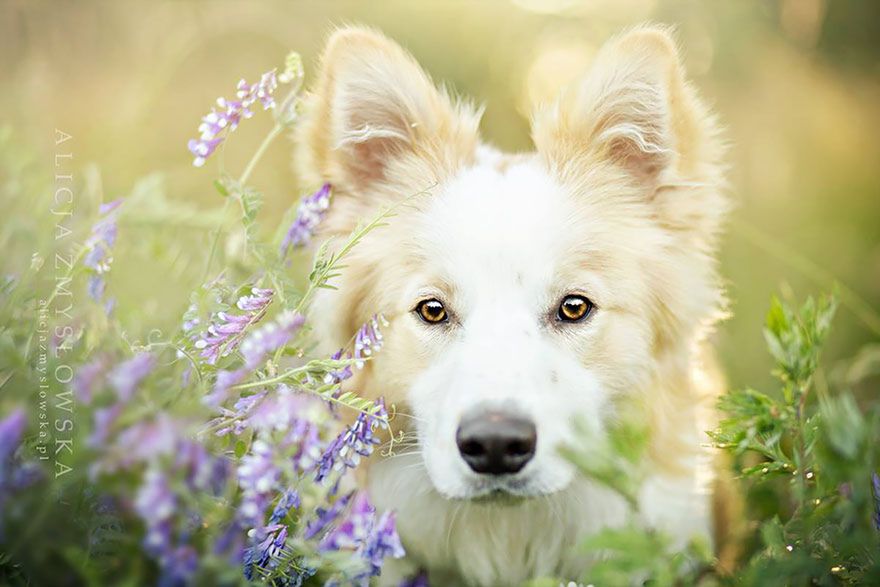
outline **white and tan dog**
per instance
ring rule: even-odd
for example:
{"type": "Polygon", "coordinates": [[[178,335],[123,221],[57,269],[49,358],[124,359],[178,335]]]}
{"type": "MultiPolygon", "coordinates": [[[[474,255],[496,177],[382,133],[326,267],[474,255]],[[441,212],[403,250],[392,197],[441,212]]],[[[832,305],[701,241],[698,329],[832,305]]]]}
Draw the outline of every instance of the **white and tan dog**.
{"type": "Polygon", "coordinates": [[[694,535],[713,537],[712,460],[705,450],[707,380],[699,376],[702,341],[724,304],[713,252],[726,206],[715,122],[685,80],[674,43],[664,29],[638,28],[608,42],[585,77],[532,116],[533,153],[505,155],[483,144],[478,133],[480,112],[437,89],[411,56],[383,35],[360,28],[345,28],[332,34],[297,138],[301,173],[306,183],[332,183],[334,200],[321,237],[345,236],[361,221],[431,185],[430,193],[403,205],[388,226],[374,231],[352,252],[336,290],[324,290],[315,301],[311,318],[330,350],[342,346],[362,322],[379,311],[389,319],[383,351],[353,380],[352,389],[397,405],[396,425],[414,437],[393,455],[373,458],[363,480],[379,509],[395,509],[409,569],[427,568],[434,585],[514,585],[536,576],[576,577],[590,561],[571,551],[578,538],[629,519],[621,498],[581,477],[556,451],[560,444],[573,439],[572,421],[579,417],[600,434],[622,401],[640,406],[651,434],[647,479],[640,491],[641,523],[664,530],[683,545],[694,535]]]}

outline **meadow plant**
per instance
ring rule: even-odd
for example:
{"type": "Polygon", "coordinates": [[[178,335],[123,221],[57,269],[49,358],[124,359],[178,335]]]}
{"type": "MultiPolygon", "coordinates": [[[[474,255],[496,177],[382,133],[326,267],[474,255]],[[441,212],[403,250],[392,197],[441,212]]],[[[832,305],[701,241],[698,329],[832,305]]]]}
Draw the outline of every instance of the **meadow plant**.
{"type": "MultiPolygon", "coordinates": [[[[226,201],[213,233],[204,282],[194,293],[174,335],[137,343],[128,339],[124,320],[114,318],[112,298],[107,295],[115,247],[127,238],[123,218],[141,212],[124,197],[101,205],[69,270],[47,298],[40,289],[44,268],[4,280],[3,342],[15,371],[3,368],[6,389],[23,390],[63,366],[72,375],[54,383],[52,411],[70,410],[70,457],[63,463],[44,455],[39,431],[42,409],[22,393],[5,402],[0,426],[0,494],[5,545],[0,567],[4,582],[43,581],[50,584],[73,572],[74,582],[187,584],[191,583],[301,585],[305,580],[321,584],[364,585],[381,573],[385,559],[404,556],[391,511],[378,514],[365,493],[356,491],[348,473],[388,439],[390,418],[384,402],[363,399],[341,386],[380,349],[383,318],[376,317],[352,335],[352,344],[329,357],[308,355],[314,345],[305,315],[314,290],[331,286],[346,253],[369,231],[379,227],[390,209],[360,228],[332,254],[320,252],[308,282],[297,288],[287,267],[292,250],[307,245],[331,203],[331,185],[321,186],[294,208],[294,219],[278,228],[283,237],[277,246],[265,241],[255,225],[262,198],[247,180],[273,140],[294,124],[303,75],[299,57],[293,54],[280,75],[272,69],[252,85],[241,79],[234,99],[221,98],[199,124],[199,137],[188,144],[197,167],[204,166],[243,121],[254,116],[257,105],[274,114],[274,127],[237,180],[221,170],[216,186],[226,201]],[[42,329],[60,333],[45,342],[57,351],[39,355],[31,313],[83,289],[97,305],[103,319],[89,309],[80,316],[68,312],[42,329]],[[246,239],[248,272],[213,267],[222,233],[227,231],[229,202],[237,202],[246,239]],[[72,530],[45,539],[43,524],[53,519],[72,530]],[[63,511],[72,502],[76,512],[63,511]]],[[[56,251],[40,251],[48,259],[56,251]]]]}
{"type": "MultiPolygon", "coordinates": [[[[5,268],[0,287],[0,579],[5,584],[178,584],[368,585],[389,560],[405,556],[392,511],[378,512],[352,481],[352,471],[392,440],[394,406],[358,396],[353,376],[381,352],[386,319],[378,314],[352,334],[350,344],[330,356],[313,355],[316,342],[306,316],[315,290],[333,286],[347,253],[395,212],[388,208],[358,227],[349,238],[318,250],[307,280],[296,282],[291,265],[302,258],[295,250],[311,242],[333,200],[332,185],[314,186],[267,238],[257,223],[263,198],[249,179],[271,143],[296,123],[303,73],[299,57],[292,53],[280,74],[270,70],[255,83],[239,82],[234,99],[219,98],[188,145],[196,166],[206,165],[239,125],[262,109],[273,114],[274,125],[240,174],[232,176],[221,165],[215,186],[225,203],[212,212],[197,211],[166,199],[155,175],[136,185],[129,197],[103,202],[93,189],[88,222],[61,206],[16,229],[28,235],[36,251],[27,265],[5,268]],[[144,224],[163,249],[201,229],[199,246],[186,247],[203,274],[184,308],[164,312],[175,315],[172,334],[142,325],[143,316],[114,297],[114,273],[139,242],[133,233],[144,224]],[[220,242],[233,230],[244,235],[243,256],[224,259],[220,242]],[[170,238],[161,231],[187,218],[185,236],[170,238]],[[238,210],[234,227],[230,227],[232,206],[238,210]]],[[[583,579],[584,584],[622,585],[644,580],[656,585],[723,584],[880,584],[880,410],[817,384],[818,358],[836,306],[828,297],[796,311],[774,301],[765,333],[782,389],[777,395],[742,389],[723,396],[719,407],[726,416],[706,440],[732,455],[749,500],[772,495],[771,514],[751,505],[752,524],[741,563],[731,575],[719,571],[707,545],[696,542],[674,555],[666,536],[632,525],[591,536],[580,548],[604,553],[583,579]]],[[[621,423],[604,439],[588,437],[563,451],[587,476],[621,494],[636,512],[645,431],[621,423]]],[[[26,167],[6,131],[0,137],[0,158],[5,172],[24,179],[26,167]]],[[[22,179],[3,188],[4,205],[21,205],[22,179]]],[[[401,584],[427,586],[423,572],[401,584]]],[[[534,584],[560,585],[560,578],[545,578],[534,584]]]]}

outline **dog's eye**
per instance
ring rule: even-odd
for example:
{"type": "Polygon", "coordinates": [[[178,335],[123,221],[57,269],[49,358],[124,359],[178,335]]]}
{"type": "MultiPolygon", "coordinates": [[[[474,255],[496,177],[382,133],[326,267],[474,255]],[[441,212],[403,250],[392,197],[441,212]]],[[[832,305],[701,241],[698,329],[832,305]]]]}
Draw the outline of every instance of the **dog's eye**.
{"type": "Polygon", "coordinates": [[[582,320],[589,315],[593,308],[592,302],[586,297],[579,295],[568,295],[561,302],[557,312],[557,319],[564,322],[576,322],[582,320]]]}
{"type": "Polygon", "coordinates": [[[430,299],[419,302],[415,309],[421,319],[426,323],[435,324],[445,322],[448,318],[446,310],[443,303],[436,299],[430,299]]]}

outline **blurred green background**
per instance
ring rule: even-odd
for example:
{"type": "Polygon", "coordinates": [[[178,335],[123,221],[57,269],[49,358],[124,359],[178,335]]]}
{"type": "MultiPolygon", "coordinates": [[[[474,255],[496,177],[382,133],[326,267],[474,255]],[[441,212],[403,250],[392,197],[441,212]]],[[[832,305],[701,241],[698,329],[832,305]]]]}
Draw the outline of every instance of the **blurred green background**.
{"type": "MultiPolygon", "coordinates": [[[[192,289],[200,283],[213,219],[207,212],[221,203],[211,184],[218,168],[212,159],[203,170],[192,167],[186,143],[217,96],[231,96],[238,78],[257,79],[262,72],[281,65],[288,50],[299,50],[306,60],[307,84],[323,40],[331,27],[349,22],[374,25],[406,46],[436,79],[488,106],[482,128],[485,139],[506,150],[530,149],[527,118],[530,102],[547,98],[559,86],[584,70],[600,44],[618,30],[647,20],[676,25],[690,75],[725,124],[730,145],[730,192],[737,205],[722,250],[722,272],[728,283],[733,317],[720,325],[715,339],[732,385],[768,386],[770,365],[760,329],[771,293],[781,290],[800,296],[828,289],[835,278],[850,288],[826,355],[829,365],[878,338],[877,311],[880,295],[880,2],[815,0],[708,2],[692,0],[544,0],[315,2],[39,2],[25,0],[0,3],[0,108],[9,137],[4,142],[3,186],[17,200],[2,211],[4,272],[21,271],[31,260],[26,228],[30,201],[37,202],[35,191],[51,190],[55,127],[70,133],[78,184],[82,194],[109,199],[128,194],[139,179],[157,170],[165,176],[139,188],[206,212],[180,209],[181,225],[152,227],[148,218],[122,226],[110,288],[131,331],[142,334],[152,327],[169,328],[178,321],[192,289]]],[[[302,193],[291,170],[289,144],[279,140],[256,170],[251,182],[266,195],[264,225],[268,231],[302,193]]],[[[237,175],[271,125],[271,117],[259,113],[232,136],[224,155],[226,169],[237,175]]]]}

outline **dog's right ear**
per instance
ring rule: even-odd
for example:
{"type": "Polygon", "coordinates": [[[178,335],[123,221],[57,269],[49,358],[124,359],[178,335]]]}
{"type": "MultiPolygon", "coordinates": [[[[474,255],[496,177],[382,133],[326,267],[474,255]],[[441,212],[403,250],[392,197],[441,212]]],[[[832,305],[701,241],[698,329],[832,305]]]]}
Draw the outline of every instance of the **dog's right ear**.
{"type": "Polygon", "coordinates": [[[395,185],[403,171],[395,172],[395,165],[404,157],[416,155],[423,166],[421,179],[426,186],[454,170],[463,158],[472,154],[476,144],[479,116],[472,109],[454,103],[446,93],[438,90],[411,56],[397,44],[377,32],[362,28],[348,27],[332,33],[323,55],[318,81],[308,100],[304,117],[297,130],[298,160],[301,176],[308,184],[331,183],[336,194],[345,193],[359,197],[364,196],[380,182],[395,185]]]}

